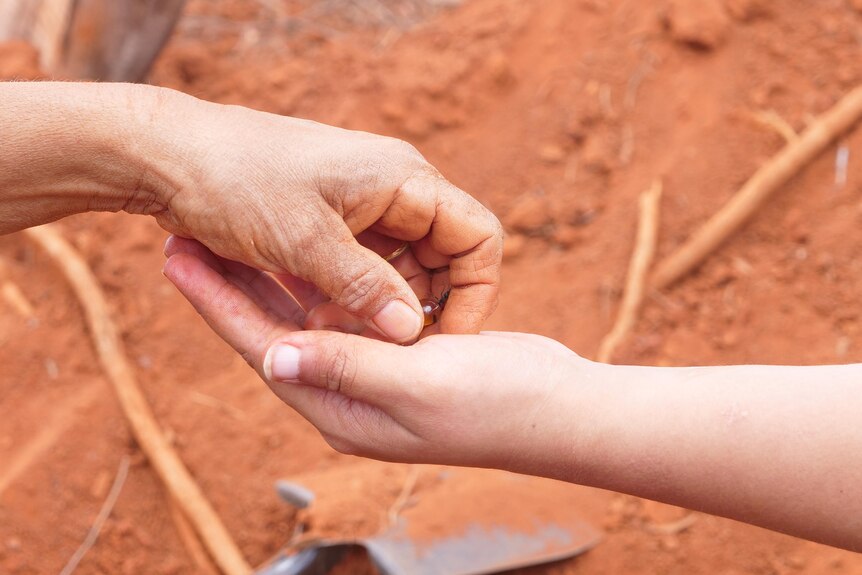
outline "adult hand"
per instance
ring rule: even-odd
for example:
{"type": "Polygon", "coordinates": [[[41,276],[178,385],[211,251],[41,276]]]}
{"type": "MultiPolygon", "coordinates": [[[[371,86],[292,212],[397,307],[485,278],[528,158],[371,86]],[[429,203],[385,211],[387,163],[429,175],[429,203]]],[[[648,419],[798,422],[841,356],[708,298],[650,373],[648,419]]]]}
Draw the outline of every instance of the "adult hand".
{"type": "Polygon", "coordinates": [[[476,332],[496,305],[502,247],[501,227],[495,217],[478,202],[445,180],[412,146],[398,140],[235,107],[212,104],[161,88],[110,84],[0,83],[0,130],[7,136],[0,162],[0,234],[82,211],[97,209],[153,214],[163,227],[180,236],[197,239],[219,255],[266,272],[289,274],[314,285],[336,304],[392,340],[403,343],[415,340],[423,327],[419,297],[434,295],[451,286],[450,299],[439,326],[443,332],[476,332]],[[407,241],[415,258],[429,272],[412,287],[378,254],[355,239],[366,231],[375,233],[390,253],[407,241]]]}
{"type": "MultiPolygon", "coordinates": [[[[549,461],[567,461],[567,457],[552,457],[571,442],[571,423],[578,408],[565,404],[559,393],[589,363],[551,339],[525,334],[487,333],[480,335],[432,335],[408,347],[351,334],[328,331],[296,331],[309,320],[303,310],[315,296],[299,290],[299,306],[272,277],[219,258],[197,242],[175,238],[168,243],[165,274],[191,302],[212,328],[243,356],[281,399],[313,423],[336,450],[386,460],[483,466],[546,474],[549,461]]],[[[290,276],[281,278],[282,282],[292,288],[290,276]]]]}
{"type": "MultiPolygon", "coordinates": [[[[496,218],[477,201],[448,182],[411,146],[403,141],[240,108],[220,106],[195,101],[190,137],[183,140],[196,176],[167,202],[165,210],[155,215],[162,226],[175,234],[199,240],[219,255],[271,273],[289,273],[316,286],[337,305],[396,342],[416,340],[423,326],[419,299],[451,287],[449,300],[439,326],[445,332],[476,332],[496,305],[502,246],[501,228],[496,218]],[[424,268],[444,270],[433,277],[429,271],[417,294],[383,257],[354,239],[368,229],[388,240],[379,242],[389,254],[408,241],[414,256],[424,268]]],[[[168,106],[161,106],[166,117],[175,114],[168,106]]]]}

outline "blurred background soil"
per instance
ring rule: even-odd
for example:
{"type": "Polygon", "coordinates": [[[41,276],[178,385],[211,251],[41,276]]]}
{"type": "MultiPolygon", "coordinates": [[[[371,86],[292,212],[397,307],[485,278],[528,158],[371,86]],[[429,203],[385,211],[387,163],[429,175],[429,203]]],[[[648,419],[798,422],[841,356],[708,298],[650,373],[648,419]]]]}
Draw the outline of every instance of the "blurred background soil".
{"type": "MultiPolygon", "coordinates": [[[[638,196],[657,176],[665,179],[659,258],[681,243],[784,143],[780,135],[754,119],[755,113],[772,110],[798,131],[862,80],[862,4],[856,0],[542,0],[412,0],[191,0],[174,37],[151,74],[151,82],[205,98],[408,139],[448,177],[499,214],[508,232],[502,302],[489,327],[540,333],[557,339],[590,358],[613,321],[634,239],[638,196]]],[[[363,462],[333,452],[310,426],[275,398],[241,359],[221,342],[161,275],[163,231],[150,219],[125,215],[80,215],[61,222],[64,232],[85,255],[107,293],[128,350],[157,417],[251,562],[259,565],[289,541],[299,521],[322,532],[366,535],[380,526],[409,473],[405,466],[363,462]],[[321,493],[333,493],[317,511],[299,516],[274,496],[273,481],[318,471],[321,493]]],[[[0,574],[57,573],[80,543],[99,509],[123,454],[132,456],[132,469],[115,511],[78,572],[183,574],[195,572],[171,518],[162,487],[136,446],[95,356],[78,305],[57,270],[24,237],[0,237],[0,279],[19,285],[35,311],[29,319],[0,299],[0,574]]],[[[763,363],[805,364],[862,361],[859,293],[862,279],[862,129],[858,129],[805,170],[695,275],[648,301],[636,330],[616,359],[621,362],[664,365],[763,363]],[[836,159],[849,152],[846,174],[836,159]]],[[[862,557],[700,513],[678,525],[686,510],[573,485],[567,505],[607,531],[606,541],[579,559],[524,571],[530,574],[862,574],[862,557]]],[[[38,77],[37,55],[24,44],[0,46],[0,76],[19,79],[38,77]]],[[[360,572],[360,560],[344,572],[360,572]]]]}

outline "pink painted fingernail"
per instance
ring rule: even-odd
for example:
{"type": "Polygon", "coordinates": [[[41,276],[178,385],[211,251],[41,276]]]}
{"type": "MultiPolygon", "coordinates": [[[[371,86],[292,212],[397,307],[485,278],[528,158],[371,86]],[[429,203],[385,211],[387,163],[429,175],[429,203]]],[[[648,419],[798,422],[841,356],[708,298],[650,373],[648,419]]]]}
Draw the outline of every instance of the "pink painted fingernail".
{"type": "Polygon", "coordinates": [[[373,317],[373,322],[377,328],[385,335],[391,339],[398,342],[403,342],[417,336],[421,328],[422,321],[417,313],[407,304],[400,300],[394,300],[389,303],[373,317]]]}
{"type": "Polygon", "coordinates": [[[268,352],[265,360],[264,367],[265,374],[270,381],[297,381],[299,378],[300,366],[300,350],[296,347],[285,344],[275,344],[268,352]]]}

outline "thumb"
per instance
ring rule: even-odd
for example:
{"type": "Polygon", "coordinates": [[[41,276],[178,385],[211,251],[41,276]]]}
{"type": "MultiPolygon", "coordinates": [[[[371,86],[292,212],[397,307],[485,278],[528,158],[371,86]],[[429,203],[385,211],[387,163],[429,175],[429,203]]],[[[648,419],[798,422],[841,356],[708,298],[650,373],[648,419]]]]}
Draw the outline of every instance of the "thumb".
{"type": "Polygon", "coordinates": [[[408,343],[417,340],[424,324],[421,305],[407,282],[394,267],[377,254],[359,244],[344,226],[346,238],[323,242],[315,242],[302,256],[307,269],[294,271],[314,284],[341,308],[365,321],[368,325],[391,340],[400,343],[408,343]]]}
{"type": "Polygon", "coordinates": [[[379,404],[391,401],[403,396],[404,390],[417,387],[420,379],[412,348],[355,335],[325,331],[307,331],[285,334],[270,345],[263,362],[263,369],[266,379],[274,384],[300,384],[338,393],[347,397],[372,404],[379,404]]]}

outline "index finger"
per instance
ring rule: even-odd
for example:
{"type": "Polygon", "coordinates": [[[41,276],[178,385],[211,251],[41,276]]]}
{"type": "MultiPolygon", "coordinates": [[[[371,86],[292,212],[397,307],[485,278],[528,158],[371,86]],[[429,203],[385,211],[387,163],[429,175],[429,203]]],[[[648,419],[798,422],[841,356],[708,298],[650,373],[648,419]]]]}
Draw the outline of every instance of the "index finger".
{"type": "MultiPolygon", "coordinates": [[[[414,205],[423,208],[414,218],[398,218],[395,222],[381,217],[381,224],[395,234],[411,235],[416,233],[416,227],[425,227],[423,237],[413,244],[413,250],[420,263],[429,268],[439,267],[444,262],[449,268],[450,295],[441,319],[440,328],[443,333],[477,333],[496,307],[499,289],[503,238],[502,228],[496,217],[476,199],[454,186],[433,169],[419,171],[402,185],[398,195],[414,205]]],[[[400,202],[397,196],[392,205],[396,205],[400,202]]]]}

